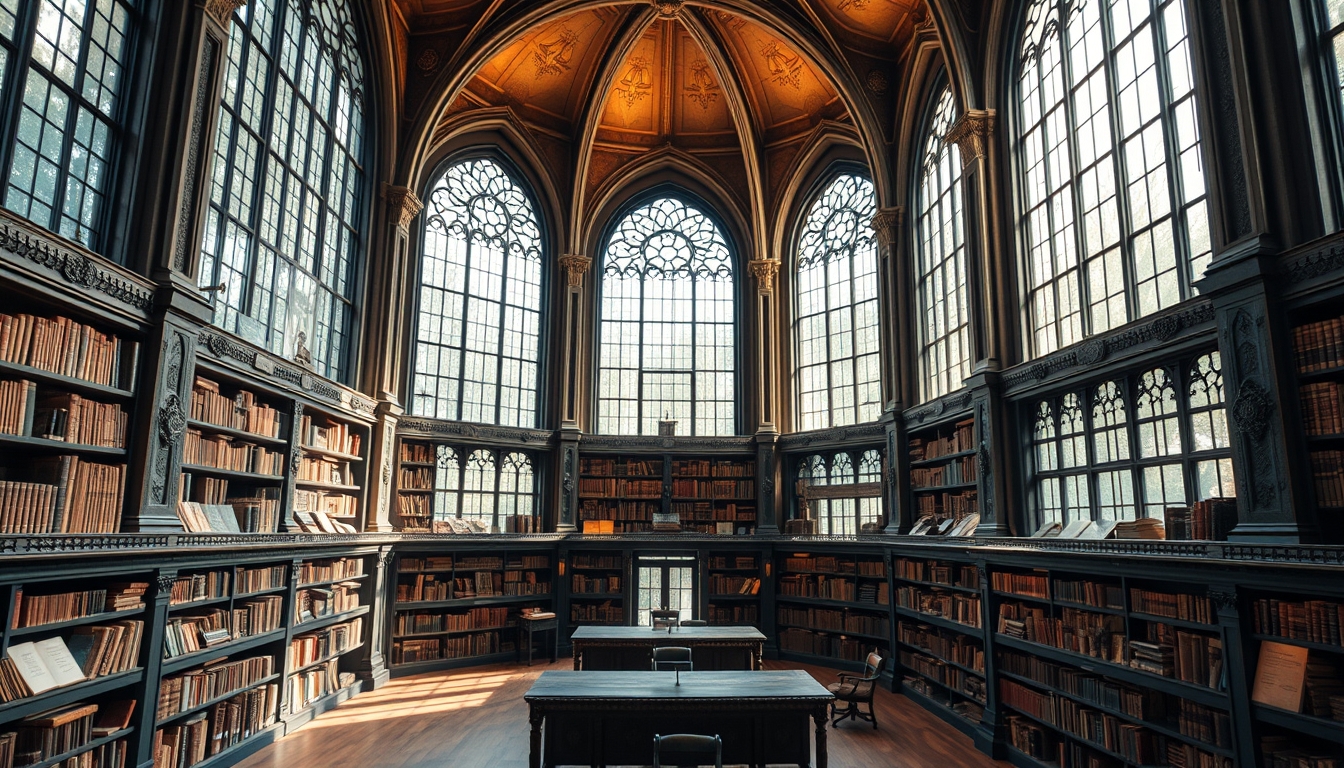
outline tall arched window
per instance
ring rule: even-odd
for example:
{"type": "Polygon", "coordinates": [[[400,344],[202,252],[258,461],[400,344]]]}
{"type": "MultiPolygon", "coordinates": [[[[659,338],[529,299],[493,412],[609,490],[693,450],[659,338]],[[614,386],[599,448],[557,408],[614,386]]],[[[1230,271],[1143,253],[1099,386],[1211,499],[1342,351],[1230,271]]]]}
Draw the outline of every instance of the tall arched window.
{"type": "Polygon", "coordinates": [[[234,15],[216,143],[210,209],[206,220],[199,279],[201,287],[216,286],[214,323],[276,354],[310,363],[319,375],[346,380],[357,323],[356,306],[366,190],[364,163],[365,105],[364,70],[349,0],[275,0],[242,6],[234,15]]]}
{"type": "Polygon", "coordinates": [[[0,0],[0,137],[0,167],[5,168],[4,208],[92,248],[100,248],[107,229],[108,197],[113,188],[116,158],[120,155],[126,112],[124,94],[136,28],[143,3],[136,0],[0,0]]]}
{"type": "Polygon", "coordinates": [[[725,435],[736,434],[736,386],[735,297],[733,259],[723,234],[712,218],[683,199],[664,196],[643,204],[623,216],[607,241],[602,268],[597,431],[603,434],[658,434],[658,422],[666,417],[679,422],[678,434],[725,435]]]}
{"type": "Polygon", "coordinates": [[[957,145],[945,145],[943,138],[957,117],[951,88],[944,87],[936,102],[925,143],[919,188],[916,251],[918,310],[916,321],[919,337],[920,388],[922,401],[932,400],[960,387],[970,371],[969,307],[966,277],[966,257],[961,158],[957,145]]]}
{"type": "Polygon", "coordinates": [[[797,248],[794,319],[796,426],[799,431],[875,421],[881,415],[878,289],[876,242],[870,224],[876,212],[876,195],[871,181],[850,172],[835,177],[820,193],[809,208],[797,248]]]}
{"type": "Polygon", "coordinates": [[[1178,0],[1139,0],[1121,3],[1080,3],[1075,0],[1034,0],[1028,9],[1018,56],[1020,236],[1025,247],[1025,300],[1031,351],[1038,356],[1171,306],[1191,296],[1210,259],[1209,229],[1190,44],[1183,3],[1178,0]]]}
{"type": "Polygon", "coordinates": [[[461,161],[449,167],[434,183],[426,204],[411,404],[413,413],[447,419],[525,427],[536,427],[541,281],[541,233],[530,197],[511,175],[494,160],[480,158],[461,161]]]}

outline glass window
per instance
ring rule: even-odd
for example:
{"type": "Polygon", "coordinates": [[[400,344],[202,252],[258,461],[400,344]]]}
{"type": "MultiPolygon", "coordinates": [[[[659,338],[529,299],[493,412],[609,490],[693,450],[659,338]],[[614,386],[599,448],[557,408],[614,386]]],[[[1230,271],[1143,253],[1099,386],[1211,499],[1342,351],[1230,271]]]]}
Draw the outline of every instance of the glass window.
{"type": "Polygon", "coordinates": [[[523,453],[464,448],[436,444],[436,467],[433,512],[434,532],[452,532],[446,525],[447,521],[457,519],[475,522],[486,529],[504,532],[538,532],[534,465],[531,457],[523,453]],[[534,518],[528,522],[519,518],[534,518]]]}
{"type": "Polygon", "coordinates": [[[876,211],[876,196],[871,180],[849,173],[839,175],[824,188],[809,208],[798,245],[793,328],[795,355],[794,385],[797,401],[796,427],[801,431],[875,421],[881,413],[879,320],[876,240],[870,225],[876,211]]]}
{"type": "MultiPolygon", "coordinates": [[[[843,451],[828,455],[811,455],[801,458],[797,467],[797,478],[810,486],[833,486],[883,482],[883,459],[880,449],[870,449],[851,453],[843,451]]],[[[808,499],[809,517],[817,522],[817,533],[827,535],[853,535],[858,533],[864,524],[879,525],[884,521],[883,499],[879,496],[848,498],[808,499]]]]}
{"type": "Polygon", "coordinates": [[[945,146],[943,138],[957,117],[951,90],[945,86],[937,100],[926,140],[919,187],[916,241],[916,285],[918,297],[918,313],[915,324],[919,335],[920,392],[923,401],[932,400],[960,387],[970,372],[969,310],[966,269],[966,250],[960,153],[955,144],[945,146]]]}
{"type": "Polygon", "coordinates": [[[0,99],[15,122],[0,127],[7,140],[8,169],[3,194],[3,207],[45,228],[94,249],[100,248],[107,230],[108,204],[125,127],[126,107],[123,93],[141,9],[139,0],[0,0],[0,99]]]}
{"type": "Polygon", "coordinates": [[[1189,299],[1211,258],[1207,207],[1194,91],[1191,44],[1181,0],[1125,0],[1108,3],[1080,3],[1073,0],[1035,0],[1029,6],[1020,49],[1018,99],[1019,229],[1025,251],[1025,301],[1031,351],[1038,356],[1189,299]]]}
{"type": "Polygon", "coordinates": [[[437,418],[524,427],[536,427],[541,288],[541,233],[530,196],[500,164],[484,158],[461,161],[448,168],[436,181],[427,197],[416,330],[411,405],[413,413],[437,418]]]}
{"type": "Polygon", "coordinates": [[[732,257],[720,228],[707,214],[676,197],[659,197],[625,214],[612,233],[604,252],[601,288],[597,431],[602,434],[658,434],[660,419],[677,420],[677,434],[729,435],[736,434],[736,305],[732,257]]]}
{"type": "Polygon", "coordinates": [[[1045,522],[1070,522],[1076,520],[1132,520],[1137,516],[1161,518],[1164,509],[1214,497],[1235,495],[1223,395],[1220,356],[1216,351],[1087,387],[1037,401],[1030,405],[1032,478],[1030,496],[1033,531],[1045,522]]]}
{"type": "Polygon", "coordinates": [[[233,17],[199,276],[200,286],[223,286],[214,296],[214,324],[280,356],[309,361],[318,375],[347,380],[357,319],[354,303],[359,287],[358,273],[366,181],[364,170],[364,76],[350,0],[276,0],[242,6],[233,17]]]}

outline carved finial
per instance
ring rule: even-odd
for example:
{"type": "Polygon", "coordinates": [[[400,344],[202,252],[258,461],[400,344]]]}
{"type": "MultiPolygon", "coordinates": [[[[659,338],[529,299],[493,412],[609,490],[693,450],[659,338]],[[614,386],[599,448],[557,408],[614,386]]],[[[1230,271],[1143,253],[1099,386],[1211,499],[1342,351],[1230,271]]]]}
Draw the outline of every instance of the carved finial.
{"type": "Polygon", "coordinates": [[[384,185],[383,195],[388,205],[389,218],[397,222],[401,228],[407,228],[423,208],[423,204],[415,194],[408,188],[390,185],[384,185]]]}
{"type": "Polygon", "coordinates": [[[676,18],[680,13],[684,5],[684,0],[651,0],[651,3],[657,11],[660,17],[667,18],[676,18]]]}
{"type": "Polygon", "coordinates": [[[568,287],[577,288],[582,287],[584,275],[591,265],[593,259],[577,254],[567,254],[560,257],[558,261],[560,266],[566,271],[568,287]]]}
{"type": "Polygon", "coordinates": [[[955,143],[959,148],[964,169],[969,167],[974,161],[985,157],[989,143],[996,129],[996,114],[994,110],[968,110],[950,128],[944,138],[944,145],[955,143]]]}
{"type": "Polygon", "coordinates": [[[774,285],[780,266],[780,261],[773,259],[758,259],[749,261],[748,266],[751,273],[757,279],[760,289],[767,292],[773,292],[774,285]]]}
{"type": "Polygon", "coordinates": [[[233,13],[239,8],[247,4],[247,0],[204,0],[204,11],[213,18],[222,26],[229,27],[233,13]]]}
{"type": "Polygon", "coordinates": [[[904,207],[897,206],[879,209],[870,223],[870,227],[876,234],[881,251],[884,256],[889,255],[897,240],[900,229],[904,221],[904,207]]]}

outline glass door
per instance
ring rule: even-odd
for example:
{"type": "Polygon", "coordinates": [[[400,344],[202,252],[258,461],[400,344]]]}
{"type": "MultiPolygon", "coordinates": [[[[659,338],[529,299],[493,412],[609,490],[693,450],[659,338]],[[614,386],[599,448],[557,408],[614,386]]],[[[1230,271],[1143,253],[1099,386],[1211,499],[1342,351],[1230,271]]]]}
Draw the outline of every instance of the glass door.
{"type": "Polygon", "coordinates": [[[694,611],[696,603],[695,569],[696,561],[693,556],[662,556],[654,558],[641,557],[636,560],[637,570],[637,605],[636,626],[652,626],[650,611],[656,609],[678,610],[682,620],[695,618],[694,611]]]}

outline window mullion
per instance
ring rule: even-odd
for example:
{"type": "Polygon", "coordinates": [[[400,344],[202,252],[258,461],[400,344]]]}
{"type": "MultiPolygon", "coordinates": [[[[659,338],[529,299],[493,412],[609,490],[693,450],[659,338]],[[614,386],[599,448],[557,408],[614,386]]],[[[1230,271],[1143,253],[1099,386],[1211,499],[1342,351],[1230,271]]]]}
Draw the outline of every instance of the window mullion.
{"type": "Polygon", "coordinates": [[[471,296],[471,270],[474,259],[476,241],[472,230],[468,229],[465,234],[464,259],[464,274],[465,282],[462,288],[462,320],[459,335],[459,356],[456,376],[458,384],[457,411],[457,419],[462,421],[465,410],[466,387],[467,333],[469,322],[469,311],[471,296]]]}
{"type": "MultiPolygon", "coordinates": [[[[21,114],[24,95],[39,11],[39,3],[35,2],[19,3],[15,24],[16,35],[13,44],[7,73],[3,73],[5,81],[8,85],[0,113],[0,125],[7,140],[0,143],[0,167],[7,175],[12,165],[15,142],[12,138],[17,132],[21,114]]],[[[8,198],[8,182],[6,178],[0,199],[0,205],[8,198]]]]}
{"type": "MultiPolygon", "coordinates": [[[[1195,278],[1191,266],[1192,249],[1189,241],[1185,200],[1184,178],[1180,168],[1181,157],[1179,143],[1175,130],[1175,98],[1172,88],[1166,31],[1161,15],[1160,0],[1150,0],[1152,11],[1151,25],[1155,67],[1160,97],[1159,114],[1167,158],[1168,192],[1178,279],[1178,291],[1182,301],[1194,295],[1193,284],[1195,278]]],[[[1188,49],[1193,57],[1193,41],[1187,36],[1188,49]]],[[[1186,97],[1197,108],[1193,92],[1186,97]]]]}
{"type": "Polygon", "coordinates": [[[1108,102],[1107,113],[1112,135],[1111,161],[1113,168],[1120,255],[1120,261],[1124,282],[1125,304],[1127,313],[1126,322],[1140,317],[1134,259],[1134,235],[1133,218],[1129,203],[1128,189],[1127,162],[1123,129],[1118,112],[1119,94],[1115,78],[1115,55],[1116,47],[1110,22],[1106,14],[1102,13],[1099,20],[1105,49],[1102,64],[1106,85],[1108,102]]]}

